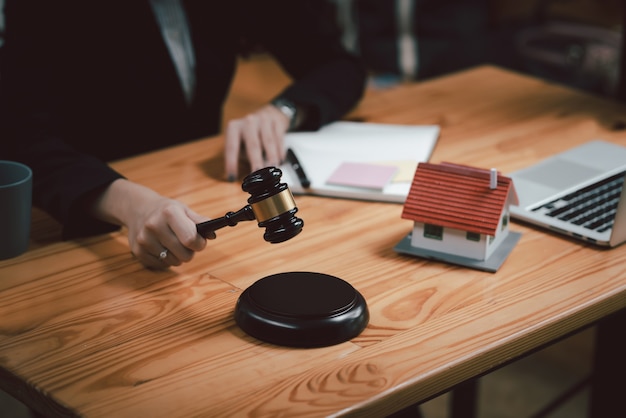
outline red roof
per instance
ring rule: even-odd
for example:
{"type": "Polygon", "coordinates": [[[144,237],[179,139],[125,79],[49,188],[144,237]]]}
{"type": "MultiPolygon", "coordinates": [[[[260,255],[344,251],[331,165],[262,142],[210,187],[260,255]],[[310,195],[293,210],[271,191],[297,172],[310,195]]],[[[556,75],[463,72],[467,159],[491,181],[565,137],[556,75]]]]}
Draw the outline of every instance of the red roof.
{"type": "Polygon", "coordinates": [[[465,231],[495,236],[498,224],[510,192],[513,204],[517,204],[517,196],[514,190],[512,179],[497,173],[497,186],[494,190],[490,188],[490,171],[483,169],[448,163],[437,164],[427,163],[420,163],[415,173],[411,188],[405,203],[401,217],[418,222],[459,229],[465,231]]]}

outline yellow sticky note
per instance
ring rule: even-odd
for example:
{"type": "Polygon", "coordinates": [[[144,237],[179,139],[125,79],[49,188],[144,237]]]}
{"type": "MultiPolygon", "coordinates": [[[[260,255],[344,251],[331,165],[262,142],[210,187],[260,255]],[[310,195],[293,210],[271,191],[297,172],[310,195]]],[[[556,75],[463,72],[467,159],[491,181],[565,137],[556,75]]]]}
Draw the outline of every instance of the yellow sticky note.
{"type": "Polygon", "coordinates": [[[393,183],[407,182],[411,182],[413,179],[417,168],[418,162],[413,160],[402,160],[398,161],[378,161],[374,163],[377,164],[391,166],[395,166],[397,170],[394,176],[391,181],[393,183]]]}

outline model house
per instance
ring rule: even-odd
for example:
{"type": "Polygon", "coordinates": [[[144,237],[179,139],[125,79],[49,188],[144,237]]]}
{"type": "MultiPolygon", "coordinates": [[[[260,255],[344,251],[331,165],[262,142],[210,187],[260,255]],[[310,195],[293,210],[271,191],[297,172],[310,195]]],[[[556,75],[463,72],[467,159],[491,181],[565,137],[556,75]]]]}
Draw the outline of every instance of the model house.
{"type": "Polygon", "coordinates": [[[414,225],[410,238],[410,246],[414,249],[476,260],[487,260],[506,239],[509,233],[509,204],[517,204],[517,197],[511,179],[500,174],[494,169],[488,170],[448,163],[437,164],[427,163],[420,163],[417,168],[401,217],[413,221],[414,225]]]}

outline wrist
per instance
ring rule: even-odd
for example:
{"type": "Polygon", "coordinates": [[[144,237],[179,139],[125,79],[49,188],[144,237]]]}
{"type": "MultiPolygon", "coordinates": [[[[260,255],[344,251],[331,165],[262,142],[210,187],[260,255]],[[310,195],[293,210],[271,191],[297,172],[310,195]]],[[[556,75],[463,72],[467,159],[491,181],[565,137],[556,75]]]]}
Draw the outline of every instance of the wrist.
{"type": "Polygon", "coordinates": [[[150,189],[125,179],[117,179],[102,191],[93,201],[90,209],[93,216],[98,219],[111,223],[119,225],[127,226],[133,217],[133,212],[141,203],[147,199],[158,197],[158,194],[150,189]]]}
{"type": "Polygon", "coordinates": [[[289,121],[288,130],[290,131],[296,129],[299,125],[301,118],[301,114],[300,110],[296,104],[290,100],[285,98],[278,98],[273,100],[270,104],[276,108],[287,117],[289,121]]]}

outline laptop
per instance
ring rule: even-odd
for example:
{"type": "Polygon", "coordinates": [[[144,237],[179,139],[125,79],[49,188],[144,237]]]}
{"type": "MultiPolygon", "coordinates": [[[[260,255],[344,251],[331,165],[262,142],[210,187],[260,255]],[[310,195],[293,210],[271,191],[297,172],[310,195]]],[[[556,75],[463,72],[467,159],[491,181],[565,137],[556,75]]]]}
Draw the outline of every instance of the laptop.
{"type": "Polygon", "coordinates": [[[599,140],[594,140],[548,158],[527,168],[508,174],[513,180],[520,204],[510,207],[511,217],[589,242],[602,246],[614,247],[626,241],[626,188],[624,188],[624,179],[626,175],[626,147],[599,140]]]}

